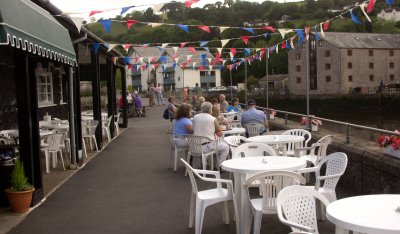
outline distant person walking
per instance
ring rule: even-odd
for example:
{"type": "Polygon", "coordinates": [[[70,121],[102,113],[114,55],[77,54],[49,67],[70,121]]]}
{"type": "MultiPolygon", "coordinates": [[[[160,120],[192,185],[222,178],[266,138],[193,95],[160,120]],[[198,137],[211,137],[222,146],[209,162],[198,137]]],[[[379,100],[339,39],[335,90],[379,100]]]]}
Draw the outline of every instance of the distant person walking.
{"type": "Polygon", "coordinates": [[[151,108],[154,104],[155,105],[154,99],[155,89],[153,84],[149,84],[148,92],[149,96],[149,105],[151,108]]]}
{"type": "Polygon", "coordinates": [[[155,92],[157,99],[157,105],[164,105],[163,99],[162,88],[160,83],[158,83],[158,85],[155,90],[155,92]]]}

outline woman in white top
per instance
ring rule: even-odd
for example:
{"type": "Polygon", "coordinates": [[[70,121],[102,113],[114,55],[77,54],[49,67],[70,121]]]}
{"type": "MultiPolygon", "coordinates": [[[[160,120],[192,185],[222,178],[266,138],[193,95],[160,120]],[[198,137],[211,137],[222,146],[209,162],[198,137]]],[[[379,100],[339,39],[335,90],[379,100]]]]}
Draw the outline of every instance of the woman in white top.
{"type": "MultiPolygon", "coordinates": [[[[193,131],[194,135],[207,137],[212,140],[210,143],[203,145],[203,151],[206,153],[215,150],[215,145],[218,141],[217,142],[217,137],[221,137],[223,134],[222,129],[219,124],[216,118],[211,115],[213,106],[210,102],[204,102],[201,106],[201,113],[194,116],[192,123],[193,123],[193,131]]],[[[229,153],[229,147],[224,140],[220,140],[218,147],[218,158],[219,166],[226,159],[229,153]]]]}

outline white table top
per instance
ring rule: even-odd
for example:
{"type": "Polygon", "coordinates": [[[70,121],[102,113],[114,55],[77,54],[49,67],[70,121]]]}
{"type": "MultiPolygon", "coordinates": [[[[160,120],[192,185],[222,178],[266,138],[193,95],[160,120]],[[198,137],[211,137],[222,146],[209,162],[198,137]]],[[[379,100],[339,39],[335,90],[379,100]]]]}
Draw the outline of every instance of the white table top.
{"type": "Polygon", "coordinates": [[[287,135],[259,135],[261,136],[256,136],[248,138],[247,141],[250,142],[254,142],[272,144],[276,144],[293,143],[305,141],[303,136],[287,135]]]}
{"type": "MultiPolygon", "coordinates": [[[[40,132],[39,132],[41,137],[55,133],[53,131],[45,130],[40,130],[40,132]]],[[[12,137],[19,137],[19,132],[18,130],[14,130],[14,131],[9,133],[9,136],[12,137]]]]}
{"type": "Polygon", "coordinates": [[[400,233],[400,207],[398,212],[395,211],[400,205],[400,195],[394,194],[382,194],[378,195],[371,195],[350,197],[335,201],[328,205],[326,213],[327,215],[327,219],[338,226],[342,228],[359,232],[371,234],[373,233],[380,234],[389,234],[400,233]]]}
{"type": "Polygon", "coordinates": [[[234,128],[236,127],[232,128],[228,130],[224,130],[223,133],[224,135],[229,134],[243,134],[247,131],[246,130],[245,128],[234,128]]]}
{"type": "Polygon", "coordinates": [[[232,159],[224,161],[221,166],[224,170],[236,173],[255,173],[267,171],[278,170],[287,170],[292,171],[306,167],[307,163],[305,159],[299,158],[279,156],[266,156],[264,157],[249,157],[232,159]]]}
{"type": "Polygon", "coordinates": [[[232,112],[225,112],[221,113],[224,117],[238,114],[238,112],[230,111],[232,112]]]}
{"type": "Polygon", "coordinates": [[[69,124],[68,122],[66,123],[60,123],[56,124],[58,123],[53,124],[49,123],[51,124],[44,124],[40,127],[47,129],[69,129],[69,124]]]}

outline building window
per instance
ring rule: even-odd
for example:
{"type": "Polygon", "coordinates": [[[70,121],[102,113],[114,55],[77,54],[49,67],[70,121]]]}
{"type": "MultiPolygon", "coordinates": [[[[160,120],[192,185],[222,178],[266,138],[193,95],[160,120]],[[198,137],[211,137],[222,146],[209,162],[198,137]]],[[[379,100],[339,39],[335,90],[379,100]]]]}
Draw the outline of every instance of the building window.
{"type": "Polygon", "coordinates": [[[352,50],[347,50],[347,54],[348,56],[352,56],[352,50]]]}
{"type": "Polygon", "coordinates": [[[318,44],[320,47],[323,46],[323,41],[321,40],[319,40],[318,44]]]}
{"type": "Polygon", "coordinates": [[[392,74],[390,74],[390,81],[394,81],[394,75],[392,74]]]}
{"type": "Polygon", "coordinates": [[[374,75],[370,75],[369,78],[370,81],[374,81],[374,75]]]}
{"type": "Polygon", "coordinates": [[[299,83],[297,84],[301,83],[301,77],[297,77],[296,79],[296,83],[299,83]]]}
{"type": "Polygon", "coordinates": [[[330,70],[331,67],[329,63],[325,64],[325,70],[330,70]]]}
{"type": "Polygon", "coordinates": [[[369,63],[369,68],[372,69],[374,68],[374,64],[373,63],[369,63]]]}
{"type": "Polygon", "coordinates": [[[369,50],[369,56],[372,57],[373,55],[373,50],[369,50]]]}
{"type": "Polygon", "coordinates": [[[352,63],[348,63],[348,69],[352,69],[352,63]]]}
{"type": "Polygon", "coordinates": [[[178,76],[178,81],[180,81],[180,76],[178,76]]]}
{"type": "Polygon", "coordinates": [[[297,53],[296,56],[296,60],[300,60],[301,56],[300,53],[297,53]]]}
{"type": "Polygon", "coordinates": [[[350,74],[348,77],[348,82],[352,82],[353,80],[353,78],[350,74]]]}
{"type": "Polygon", "coordinates": [[[330,50],[326,50],[325,53],[325,57],[330,57],[330,50]]]}
{"type": "Polygon", "coordinates": [[[37,85],[38,99],[38,105],[41,106],[51,105],[54,104],[53,97],[53,88],[52,73],[41,67],[41,65],[38,65],[38,67],[36,70],[37,85]]]}
{"type": "Polygon", "coordinates": [[[296,71],[299,72],[301,72],[301,66],[297,65],[296,67],[296,71]]]}
{"type": "Polygon", "coordinates": [[[327,76],[325,77],[326,81],[327,82],[331,82],[331,76],[327,76]]]}
{"type": "Polygon", "coordinates": [[[213,76],[217,75],[216,74],[215,71],[210,71],[210,75],[213,76]]]}
{"type": "Polygon", "coordinates": [[[394,51],[393,50],[389,50],[389,56],[392,56],[390,57],[394,56],[394,51]]]}
{"type": "Polygon", "coordinates": [[[304,41],[302,44],[302,48],[306,48],[306,43],[304,41]]]}
{"type": "Polygon", "coordinates": [[[389,65],[390,68],[394,68],[394,63],[392,61],[389,65]]]}

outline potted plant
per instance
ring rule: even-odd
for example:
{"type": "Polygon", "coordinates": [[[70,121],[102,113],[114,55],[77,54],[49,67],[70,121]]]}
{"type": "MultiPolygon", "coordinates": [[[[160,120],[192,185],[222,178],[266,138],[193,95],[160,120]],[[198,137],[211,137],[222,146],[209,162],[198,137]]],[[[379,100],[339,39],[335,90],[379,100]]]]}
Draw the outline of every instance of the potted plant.
{"type": "MultiPolygon", "coordinates": [[[[400,137],[398,136],[390,135],[392,136],[382,135],[378,138],[377,142],[378,144],[381,148],[384,148],[384,153],[392,156],[400,158],[400,137]]],[[[396,133],[399,133],[399,131],[395,130],[396,133]]]]}
{"type": "MultiPolygon", "coordinates": [[[[318,126],[321,125],[322,125],[322,121],[318,119],[314,119],[312,118],[311,121],[311,131],[318,131],[318,126]]],[[[300,121],[300,125],[307,125],[308,121],[308,118],[306,117],[301,117],[300,121]]],[[[309,116],[311,117],[315,117],[312,115],[311,115],[309,116]]]]}
{"type": "Polygon", "coordinates": [[[5,190],[11,207],[13,211],[19,213],[23,213],[28,211],[32,200],[32,195],[34,190],[35,190],[33,186],[28,183],[28,179],[25,175],[24,167],[22,162],[18,159],[16,159],[14,168],[11,175],[11,187],[5,190]]]}

